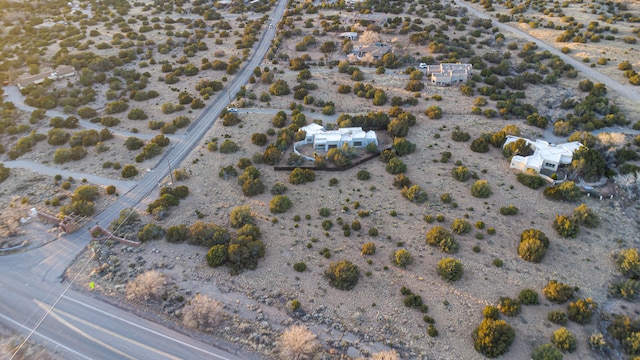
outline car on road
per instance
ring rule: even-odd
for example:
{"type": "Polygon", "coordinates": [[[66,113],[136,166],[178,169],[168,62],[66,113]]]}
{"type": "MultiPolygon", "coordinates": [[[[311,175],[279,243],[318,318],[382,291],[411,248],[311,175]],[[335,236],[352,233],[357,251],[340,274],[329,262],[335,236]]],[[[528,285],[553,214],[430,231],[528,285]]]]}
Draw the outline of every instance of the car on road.
{"type": "Polygon", "coordinates": [[[230,112],[237,113],[238,111],[238,109],[236,108],[231,107],[233,108],[228,108],[227,111],[230,112]]]}
{"type": "Polygon", "coordinates": [[[419,66],[420,69],[425,69],[429,66],[425,63],[420,63],[419,66]]]}

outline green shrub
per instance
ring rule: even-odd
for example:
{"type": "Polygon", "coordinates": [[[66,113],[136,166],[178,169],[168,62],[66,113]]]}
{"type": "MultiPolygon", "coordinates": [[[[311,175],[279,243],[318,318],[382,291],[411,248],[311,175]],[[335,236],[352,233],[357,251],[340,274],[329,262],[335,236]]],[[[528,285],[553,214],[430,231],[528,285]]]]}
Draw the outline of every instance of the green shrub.
{"type": "Polygon", "coordinates": [[[472,185],[471,190],[472,197],[473,196],[479,198],[488,198],[491,194],[491,190],[487,181],[485,180],[478,180],[472,185]]]}
{"type": "Polygon", "coordinates": [[[590,297],[585,299],[578,299],[577,301],[569,303],[567,312],[568,314],[568,319],[579,324],[586,324],[591,322],[593,311],[597,308],[597,304],[590,297]]]}
{"type": "Polygon", "coordinates": [[[315,179],[315,173],[313,170],[309,169],[295,168],[290,174],[289,178],[289,182],[296,185],[314,181],[315,179]]]}
{"type": "Polygon", "coordinates": [[[502,313],[507,316],[513,317],[520,313],[521,309],[521,305],[519,300],[506,297],[500,297],[498,301],[497,309],[502,313]]]}
{"type": "Polygon", "coordinates": [[[361,253],[364,255],[371,255],[375,254],[376,250],[376,247],[374,243],[370,242],[366,243],[362,246],[362,248],[361,253]]]}
{"type": "Polygon", "coordinates": [[[532,351],[531,356],[531,360],[562,360],[563,356],[561,352],[550,344],[544,344],[537,347],[532,351]]]}
{"type": "Polygon", "coordinates": [[[230,214],[230,223],[233,228],[241,228],[247,224],[251,224],[251,225],[255,224],[255,217],[252,215],[250,207],[247,205],[241,205],[233,208],[230,214]]]}
{"type": "Polygon", "coordinates": [[[500,208],[500,214],[503,215],[507,216],[508,215],[517,215],[517,214],[519,210],[518,208],[512,205],[508,205],[510,206],[500,208]]]}
{"type": "Polygon", "coordinates": [[[503,261],[501,259],[497,258],[493,260],[494,267],[495,266],[499,268],[501,268],[503,265],[503,261]]]}
{"type": "Polygon", "coordinates": [[[574,296],[574,289],[568,285],[558,281],[554,280],[550,280],[547,284],[542,291],[546,298],[550,301],[558,303],[563,303],[570,299],[574,296]]]}
{"type": "Polygon", "coordinates": [[[471,175],[468,168],[465,166],[459,166],[454,168],[451,171],[451,176],[455,179],[459,181],[467,181],[471,175]]]}
{"type": "Polygon", "coordinates": [[[399,267],[405,267],[413,262],[413,260],[412,256],[407,250],[403,249],[400,249],[395,251],[392,258],[393,260],[394,265],[398,266],[399,267]]]}
{"type": "Polygon", "coordinates": [[[523,173],[521,172],[516,175],[518,182],[534,190],[539,188],[545,185],[546,181],[541,177],[537,175],[523,173]]]}
{"type": "Polygon", "coordinates": [[[276,182],[272,187],[270,191],[273,195],[281,195],[285,193],[287,189],[286,185],[284,183],[276,182]]]}
{"type": "Polygon", "coordinates": [[[499,311],[497,307],[490,305],[488,305],[483,308],[483,318],[497,320],[499,317],[499,311]]]}
{"type": "Polygon", "coordinates": [[[223,265],[227,262],[228,258],[228,245],[224,244],[214,245],[208,250],[206,256],[207,265],[213,268],[218,267],[223,265]]]}
{"type": "Polygon", "coordinates": [[[470,149],[474,152],[481,153],[485,153],[489,151],[489,145],[487,141],[482,137],[479,138],[475,139],[474,139],[470,145],[470,149]]]}
{"type": "Polygon", "coordinates": [[[562,327],[552,333],[554,334],[551,337],[551,343],[559,349],[564,352],[566,351],[571,352],[575,351],[577,347],[577,341],[574,335],[565,327],[562,327]]]}
{"type": "Polygon", "coordinates": [[[179,224],[181,225],[172,226],[168,228],[165,236],[167,241],[173,243],[182,242],[187,240],[191,235],[190,229],[184,224],[179,224]]]}
{"type": "Polygon", "coordinates": [[[547,320],[551,321],[553,323],[560,325],[566,325],[568,319],[567,315],[564,311],[560,310],[552,310],[554,311],[550,311],[547,315],[547,320]]]}
{"type": "Polygon", "coordinates": [[[450,253],[456,252],[458,248],[458,244],[455,242],[451,233],[441,226],[436,226],[429,230],[426,235],[426,243],[432,246],[437,246],[443,251],[450,253]]]}
{"type": "Polygon", "coordinates": [[[556,186],[545,188],[543,194],[548,198],[553,200],[570,201],[575,201],[579,199],[582,195],[578,188],[573,181],[566,181],[556,186]]]}
{"type": "Polygon", "coordinates": [[[450,282],[454,282],[458,280],[462,277],[463,271],[463,267],[460,261],[452,258],[443,258],[438,262],[437,267],[438,274],[446,281],[450,282]]]}
{"type": "Polygon", "coordinates": [[[434,325],[433,324],[429,324],[427,331],[427,334],[431,337],[436,337],[438,336],[438,332],[434,325]]]}
{"type": "Polygon", "coordinates": [[[484,318],[477,328],[473,332],[472,337],[476,351],[488,357],[497,357],[507,352],[515,337],[515,331],[503,320],[497,320],[484,318]]]}
{"type": "Polygon", "coordinates": [[[112,195],[116,193],[116,187],[114,185],[110,185],[105,188],[107,195],[112,195]]]}
{"type": "Polygon", "coordinates": [[[330,216],[330,209],[328,208],[320,208],[319,211],[319,215],[323,217],[327,217],[330,216]]]}
{"type": "Polygon", "coordinates": [[[440,198],[443,203],[451,203],[452,199],[451,195],[448,193],[444,193],[446,194],[442,194],[440,198]]]}
{"type": "Polygon", "coordinates": [[[370,228],[368,232],[369,236],[373,237],[378,236],[378,229],[374,227],[375,228],[370,228]]]}
{"type": "Polygon", "coordinates": [[[544,257],[546,253],[546,248],[542,242],[537,239],[533,238],[528,238],[520,241],[518,248],[518,254],[523,260],[535,263],[539,263],[544,257]]]}
{"type": "Polygon", "coordinates": [[[124,166],[121,172],[121,176],[124,178],[130,178],[135,176],[138,175],[138,171],[134,165],[132,165],[128,164],[124,166]]]}
{"type": "Polygon", "coordinates": [[[369,172],[365,170],[359,170],[357,174],[357,179],[362,180],[369,180],[371,177],[369,172]]]}
{"type": "Polygon", "coordinates": [[[347,260],[342,260],[338,262],[331,262],[328,269],[325,272],[324,276],[328,279],[331,286],[341,290],[351,290],[356,286],[359,276],[359,271],[356,265],[347,260]]]}
{"type": "Polygon", "coordinates": [[[290,209],[292,207],[292,203],[290,199],[286,196],[284,195],[275,195],[270,202],[270,212],[273,213],[283,213],[290,209]]]}
{"type": "Polygon", "coordinates": [[[471,231],[471,227],[470,223],[463,219],[455,219],[452,224],[451,228],[452,228],[453,233],[460,235],[466,234],[467,233],[471,231]]]}
{"type": "Polygon", "coordinates": [[[609,285],[609,293],[615,298],[622,298],[628,300],[634,300],[640,291],[640,281],[631,279],[625,279],[621,281],[613,283],[609,285]]]}
{"type": "Polygon", "coordinates": [[[153,223],[148,223],[139,231],[137,235],[140,242],[146,242],[152,240],[156,240],[162,238],[165,234],[165,230],[161,227],[153,223]]]}
{"type": "Polygon", "coordinates": [[[566,216],[562,215],[556,215],[553,223],[553,227],[560,236],[567,238],[569,237],[574,238],[576,237],[579,230],[578,224],[570,218],[566,216]]]}
{"type": "Polygon", "coordinates": [[[404,187],[401,191],[402,196],[409,200],[410,202],[419,203],[424,203],[428,198],[427,193],[418,185],[413,185],[410,187],[404,187]]]}
{"type": "Polygon", "coordinates": [[[573,214],[572,218],[577,224],[585,226],[589,228],[594,228],[598,226],[600,221],[599,216],[591,209],[585,204],[581,204],[573,210],[573,214]]]}
{"type": "Polygon", "coordinates": [[[532,289],[523,289],[519,294],[519,300],[522,304],[527,305],[537,305],[539,304],[538,295],[536,291],[532,289]]]}
{"type": "Polygon", "coordinates": [[[294,270],[298,272],[303,272],[305,271],[307,267],[305,263],[303,262],[298,262],[293,265],[294,270]]]}
{"type": "Polygon", "coordinates": [[[234,142],[232,140],[226,139],[221,145],[219,151],[224,154],[233,153],[237,152],[240,149],[238,145],[234,142]]]}
{"type": "Polygon", "coordinates": [[[637,248],[630,248],[621,250],[616,254],[614,258],[617,270],[623,275],[632,279],[636,280],[640,280],[640,256],[637,248]]]}

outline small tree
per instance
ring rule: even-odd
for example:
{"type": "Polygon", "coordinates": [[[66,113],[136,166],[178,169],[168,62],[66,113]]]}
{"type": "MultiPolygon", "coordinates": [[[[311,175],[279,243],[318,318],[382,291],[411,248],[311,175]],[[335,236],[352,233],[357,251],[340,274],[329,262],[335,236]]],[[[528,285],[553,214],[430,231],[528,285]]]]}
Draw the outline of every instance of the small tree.
{"type": "Polygon", "coordinates": [[[547,299],[553,302],[559,303],[563,303],[570,299],[574,296],[574,289],[568,285],[558,281],[554,280],[550,280],[547,284],[542,291],[547,299]]]}
{"type": "Polygon", "coordinates": [[[537,347],[532,351],[531,356],[531,360],[562,360],[563,356],[561,352],[550,344],[544,344],[537,347]]]}
{"type": "Polygon", "coordinates": [[[454,240],[452,234],[443,227],[441,226],[435,226],[427,232],[426,237],[426,243],[432,246],[437,246],[443,251],[448,253],[452,253],[456,252],[458,248],[458,244],[454,240]]]}
{"type": "Polygon", "coordinates": [[[580,299],[574,302],[569,303],[567,312],[568,314],[568,319],[579,324],[586,324],[591,322],[593,312],[597,307],[597,303],[592,300],[592,298],[587,298],[585,299],[580,299]]]}
{"type": "Polygon", "coordinates": [[[452,170],[452,174],[453,178],[459,181],[463,182],[467,180],[470,176],[470,172],[466,166],[458,166],[452,170]]]}
{"type": "Polygon", "coordinates": [[[147,301],[151,299],[158,299],[165,291],[165,279],[162,274],[155,270],[150,270],[139,275],[127,284],[126,291],[126,297],[128,300],[139,301],[147,301]]]}
{"type": "Polygon", "coordinates": [[[521,309],[521,305],[518,299],[512,299],[508,297],[500,297],[498,301],[497,307],[500,312],[507,316],[515,316],[520,313],[521,309]]]}
{"type": "Polygon", "coordinates": [[[213,331],[216,327],[220,326],[221,322],[224,317],[224,305],[220,302],[205,295],[197,294],[182,308],[183,324],[190,328],[208,331],[213,331]]]}
{"type": "Polygon", "coordinates": [[[471,231],[471,227],[470,223],[463,219],[455,219],[453,222],[451,227],[453,232],[456,234],[461,235],[465,234],[471,231]]]}
{"type": "Polygon", "coordinates": [[[297,325],[293,325],[283,332],[278,341],[280,352],[283,359],[291,359],[300,360],[309,359],[313,357],[320,345],[315,334],[303,326],[297,325]]]}
{"type": "Polygon", "coordinates": [[[575,238],[579,230],[578,224],[570,218],[566,216],[562,215],[556,215],[553,225],[554,228],[559,235],[566,238],[568,237],[575,238]]]}
{"type": "Polygon", "coordinates": [[[616,266],[619,272],[623,275],[635,280],[640,280],[640,256],[637,248],[631,248],[627,249],[623,249],[616,254],[615,259],[616,266]]]}
{"type": "Polygon", "coordinates": [[[433,105],[432,104],[425,112],[425,114],[431,119],[440,119],[442,116],[442,110],[439,106],[433,105]]]}
{"type": "Polygon", "coordinates": [[[238,206],[233,209],[230,214],[231,226],[235,228],[240,228],[247,224],[255,224],[255,219],[251,212],[250,206],[246,205],[238,206]]]}
{"type": "Polygon", "coordinates": [[[575,222],[581,225],[585,226],[589,228],[594,228],[598,226],[600,222],[598,215],[590,208],[586,204],[581,204],[573,210],[573,218],[575,222]]]}
{"type": "Polygon", "coordinates": [[[270,202],[270,209],[271,213],[283,213],[290,209],[292,205],[292,203],[290,199],[285,195],[275,195],[270,202]]]}
{"type": "Polygon", "coordinates": [[[577,348],[577,341],[574,335],[565,327],[562,327],[554,332],[551,338],[552,344],[562,351],[565,352],[565,351],[572,352],[577,348]]]}
{"type": "Polygon", "coordinates": [[[445,280],[449,282],[454,282],[460,279],[463,273],[463,268],[461,262],[455,259],[451,258],[444,258],[439,261],[437,266],[438,274],[445,280]]]}

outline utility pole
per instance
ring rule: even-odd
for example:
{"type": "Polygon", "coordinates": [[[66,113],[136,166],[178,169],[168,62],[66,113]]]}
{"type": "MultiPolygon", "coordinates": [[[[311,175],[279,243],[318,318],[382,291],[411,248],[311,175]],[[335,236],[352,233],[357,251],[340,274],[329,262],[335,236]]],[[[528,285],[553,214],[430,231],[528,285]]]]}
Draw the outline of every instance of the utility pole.
{"type": "Polygon", "coordinates": [[[166,159],[167,161],[169,172],[171,179],[171,183],[173,186],[174,182],[173,176],[172,172],[171,167],[168,156],[166,159]]]}

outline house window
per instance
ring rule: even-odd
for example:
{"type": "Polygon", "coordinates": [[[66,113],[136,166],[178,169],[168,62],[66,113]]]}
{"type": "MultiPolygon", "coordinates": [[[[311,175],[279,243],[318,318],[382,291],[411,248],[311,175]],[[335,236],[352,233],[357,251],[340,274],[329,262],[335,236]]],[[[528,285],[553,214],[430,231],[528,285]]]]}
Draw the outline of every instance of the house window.
{"type": "Polygon", "coordinates": [[[360,141],[354,141],[353,146],[356,147],[362,147],[362,142],[360,141]]]}
{"type": "Polygon", "coordinates": [[[329,144],[328,146],[328,150],[329,149],[337,148],[337,145],[335,144],[329,144]]]}

